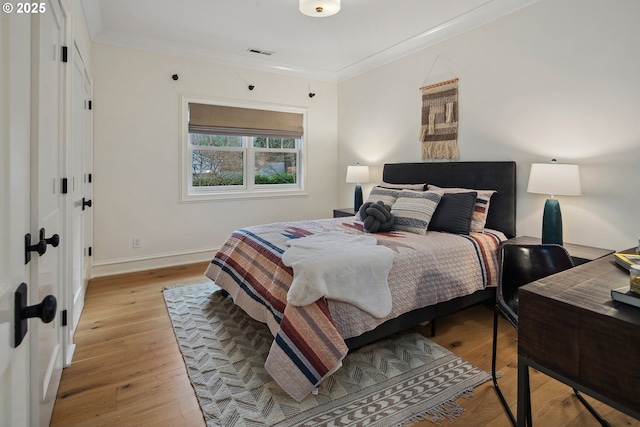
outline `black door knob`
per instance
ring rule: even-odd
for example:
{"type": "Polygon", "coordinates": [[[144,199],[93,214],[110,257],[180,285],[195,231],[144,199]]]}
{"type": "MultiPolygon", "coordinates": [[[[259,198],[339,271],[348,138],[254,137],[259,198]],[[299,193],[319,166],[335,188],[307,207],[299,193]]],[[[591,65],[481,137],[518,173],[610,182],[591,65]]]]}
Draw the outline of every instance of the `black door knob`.
{"type": "Polygon", "coordinates": [[[60,242],[60,239],[58,234],[53,234],[50,238],[46,238],[45,235],[45,228],[41,228],[40,231],[40,240],[45,242],[50,245],[54,247],[58,246],[60,242]]]}
{"type": "Polygon", "coordinates": [[[85,198],[83,198],[82,201],[82,209],[84,212],[85,208],[86,207],[91,207],[92,205],[92,200],[85,200],[85,198]]]}
{"type": "Polygon", "coordinates": [[[31,252],[37,252],[41,256],[46,252],[47,248],[47,242],[41,239],[36,244],[32,245],[31,242],[31,234],[27,233],[25,236],[25,264],[29,263],[31,259],[31,252]]]}
{"type": "Polygon", "coordinates": [[[51,295],[47,295],[40,304],[35,305],[26,307],[23,310],[23,318],[31,318],[38,317],[44,323],[50,323],[54,319],[56,315],[57,303],[55,296],[51,295]]]}
{"type": "Polygon", "coordinates": [[[14,336],[15,347],[19,346],[28,330],[28,324],[27,319],[35,317],[39,317],[43,323],[50,323],[56,317],[57,301],[54,295],[50,295],[46,296],[39,305],[27,306],[27,287],[26,283],[21,283],[14,294],[14,336]]]}

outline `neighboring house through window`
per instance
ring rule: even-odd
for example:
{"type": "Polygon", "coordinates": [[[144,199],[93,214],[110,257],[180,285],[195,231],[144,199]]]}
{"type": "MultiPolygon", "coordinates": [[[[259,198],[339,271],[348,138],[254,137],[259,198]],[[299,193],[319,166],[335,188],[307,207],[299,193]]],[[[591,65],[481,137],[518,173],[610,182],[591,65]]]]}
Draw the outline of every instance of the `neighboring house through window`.
{"type": "Polygon", "coordinates": [[[182,174],[183,180],[182,201],[215,199],[276,196],[304,194],[304,176],[305,166],[304,133],[305,109],[277,106],[250,106],[183,98],[183,121],[185,125],[183,149],[182,174]]]}

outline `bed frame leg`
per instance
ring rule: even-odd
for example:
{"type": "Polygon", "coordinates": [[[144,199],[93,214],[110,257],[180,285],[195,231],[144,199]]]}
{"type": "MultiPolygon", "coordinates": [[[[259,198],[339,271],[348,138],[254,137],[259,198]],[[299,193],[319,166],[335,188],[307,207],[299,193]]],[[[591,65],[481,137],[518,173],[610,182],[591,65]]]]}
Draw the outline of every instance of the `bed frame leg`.
{"type": "Polygon", "coordinates": [[[436,334],[436,320],[435,318],[431,320],[431,337],[434,337],[436,334]]]}

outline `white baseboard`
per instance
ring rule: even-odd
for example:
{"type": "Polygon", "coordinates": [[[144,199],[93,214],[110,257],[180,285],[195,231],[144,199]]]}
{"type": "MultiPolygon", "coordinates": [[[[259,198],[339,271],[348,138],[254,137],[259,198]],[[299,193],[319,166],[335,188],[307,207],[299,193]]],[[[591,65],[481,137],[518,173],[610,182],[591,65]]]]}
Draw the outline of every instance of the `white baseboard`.
{"type": "Polygon", "coordinates": [[[65,353],[64,368],[68,367],[71,365],[74,353],[76,348],[76,344],[72,344],[68,346],[65,353]]]}
{"type": "Polygon", "coordinates": [[[137,272],[154,269],[210,261],[217,251],[217,249],[207,248],[183,252],[165,253],[161,254],[135,258],[111,260],[95,262],[92,267],[92,278],[108,276],[120,274],[137,272]]]}

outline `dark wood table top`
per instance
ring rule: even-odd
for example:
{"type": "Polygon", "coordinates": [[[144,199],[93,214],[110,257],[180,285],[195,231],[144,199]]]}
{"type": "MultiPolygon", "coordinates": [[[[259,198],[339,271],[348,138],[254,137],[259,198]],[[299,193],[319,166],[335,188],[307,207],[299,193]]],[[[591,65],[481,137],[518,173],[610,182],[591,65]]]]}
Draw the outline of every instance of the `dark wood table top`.
{"type": "Polygon", "coordinates": [[[615,263],[613,254],[525,285],[519,289],[519,300],[518,355],[528,360],[528,364],[572,386],[581,386],[585,392],[635,417],[640,418],[640,308],[612,300],[610,290],[629,285],[629,273],[615,263]]]}
{"type": "Polygon", "coordinates": [[[629,272],[618,265],[611,255],[574,268],[561,273],[538,280],[521,288],[520,292],[530,292],[562,302],[568,303],[600,314],[626,320],[640,326],[640,308],[631,306],[611,299],[611,290],[629,285],[629,272]]]}

